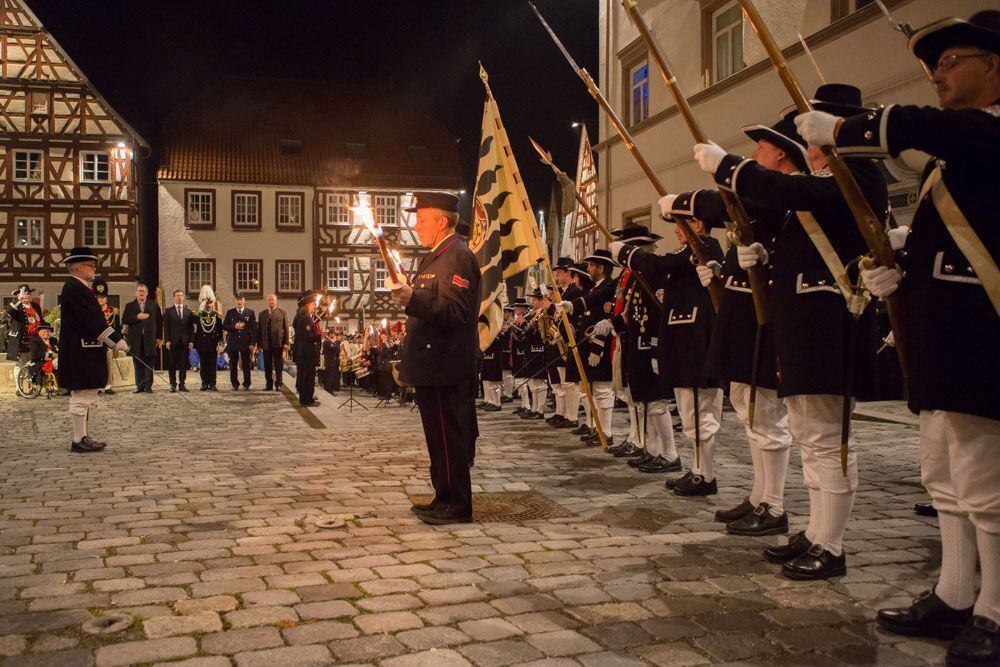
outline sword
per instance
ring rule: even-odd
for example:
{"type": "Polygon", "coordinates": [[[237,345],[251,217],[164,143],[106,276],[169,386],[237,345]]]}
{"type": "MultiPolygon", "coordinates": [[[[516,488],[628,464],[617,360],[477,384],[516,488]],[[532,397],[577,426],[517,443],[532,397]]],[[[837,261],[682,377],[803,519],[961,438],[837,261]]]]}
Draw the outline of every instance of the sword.
{"type": "MultiPolygon", "coordinates": [[[[140,357],[136,356],[130,357],[135,361],[137,361],[151,372],[154,378],[157,378],[168,385],[170,384],[168,380],[162,377],[162,372],[154,369],[140,357]]],[[[196,404],[190,399],[181,393],[181,397],[192,406],[202,411],[202,408],[196,404]]]]}

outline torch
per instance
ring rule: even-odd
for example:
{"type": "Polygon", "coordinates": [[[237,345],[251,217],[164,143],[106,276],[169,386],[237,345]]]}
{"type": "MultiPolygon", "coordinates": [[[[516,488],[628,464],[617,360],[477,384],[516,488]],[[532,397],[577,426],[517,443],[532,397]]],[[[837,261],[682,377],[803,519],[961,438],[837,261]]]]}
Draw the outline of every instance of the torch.
{"type": "Polygon", "coordinates": [[[371,206],[363,204],[351,208],[355,214],[362,222],[374,238],[380,254],[386,267],[389,276],[394,283],[400,283],[400,271],[397,263],[398,259],[398,254],[394,258],[390,253],[390,249],[384,237],[383,230],[375,217],[371,206]]]}

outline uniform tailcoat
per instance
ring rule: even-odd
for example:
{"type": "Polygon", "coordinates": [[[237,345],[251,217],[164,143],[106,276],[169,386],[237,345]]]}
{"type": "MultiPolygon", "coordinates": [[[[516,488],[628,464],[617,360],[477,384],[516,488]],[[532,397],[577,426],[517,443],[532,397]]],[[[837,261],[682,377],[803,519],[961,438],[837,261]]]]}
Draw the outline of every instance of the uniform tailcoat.
{"type": "Polygon", "coordinates": [[[108,367],[104,340],[113,344],[122,339],[120,333],[106,323],[105,317],[93,291],[79,279],[71,276],[64,284],[60,297],[61,315],[60,338],[60,358],[58,370],[58,380],[60,387],[70,390],[101,389],[108,384],[108,367]]]}

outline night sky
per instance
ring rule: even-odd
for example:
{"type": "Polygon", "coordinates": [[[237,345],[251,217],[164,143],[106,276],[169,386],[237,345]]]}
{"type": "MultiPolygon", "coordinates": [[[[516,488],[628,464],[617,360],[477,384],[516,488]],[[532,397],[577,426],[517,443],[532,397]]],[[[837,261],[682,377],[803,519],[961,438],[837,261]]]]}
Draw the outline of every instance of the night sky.
{"type": "MultiPolygon", "coordinates": [[[[571,128],[572,121],[586,121],[591,137],[595,137],[598,108],[538,23],[525,0],[286,0],[280,3],[251,0],[28,0],[29,5],[96,87],[155,148],[161,122],[169,113],[215,82],[231,76],[258,76],[390,85],[416,108],[439,121],[459,139],[467,191],[474,182],[484,94],[476,60],[485,65],[534,208],[547,208],[553,178],[550,170],[539,163],[526,137],[530,134],[552,151],[558,165],[573,176],[580,131],[571,128]]],[[[598,57],[598,6],[596,0],[535,0],[540,9],[579,63],[596,76],[598,57]]]]}

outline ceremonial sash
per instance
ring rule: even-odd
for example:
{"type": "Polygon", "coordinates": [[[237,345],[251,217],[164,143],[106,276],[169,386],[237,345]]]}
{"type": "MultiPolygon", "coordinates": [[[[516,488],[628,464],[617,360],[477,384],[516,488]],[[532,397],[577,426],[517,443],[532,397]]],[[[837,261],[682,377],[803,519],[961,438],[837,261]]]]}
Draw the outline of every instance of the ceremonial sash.
{"type": "Polygon", "coordinates": [[[932,202],[939,214],[947,231],[974,270],[996,310],[1000,315],[1000,270],[992,257],[953,198],[943,179],[940,165],[936,165],[925,182],[920,193],[921,200],[930,193],[932,202]]]}
{"type": "Polygon", "coordinates": [[[847,270],[833,246],[813,215],[807,211],[797,211],[796,216],[823,260],[827,268],[833,276],[837,286],[845,300],[848,311],[857,316],[863,312],[870,302],[870,296],[866,295],[862,296],[855,293],[847,274],[847,270]]]}

